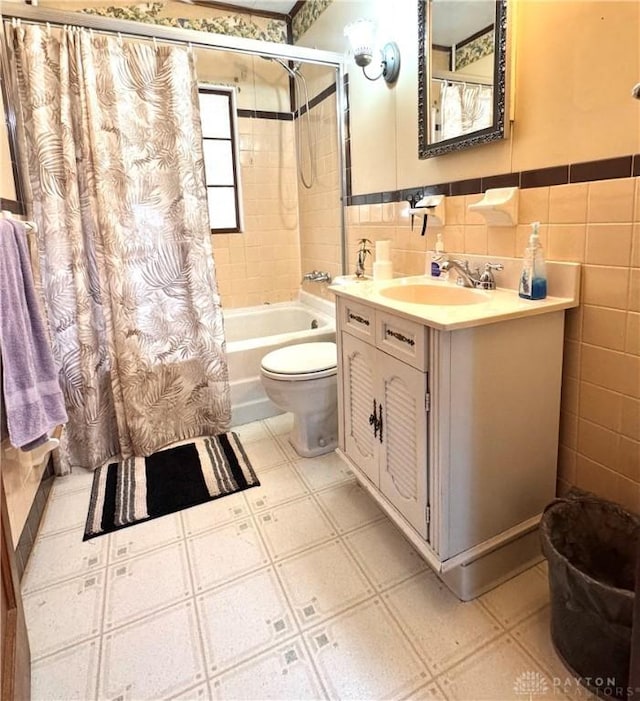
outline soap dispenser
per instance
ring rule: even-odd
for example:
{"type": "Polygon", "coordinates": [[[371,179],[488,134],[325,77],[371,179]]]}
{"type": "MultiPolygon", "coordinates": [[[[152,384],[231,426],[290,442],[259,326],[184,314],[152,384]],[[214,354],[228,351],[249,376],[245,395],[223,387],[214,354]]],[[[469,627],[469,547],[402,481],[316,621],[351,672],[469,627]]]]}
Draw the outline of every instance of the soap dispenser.
{"type": "Polygon", "coordinates": [[[544,299],[547,295],[547,283],[544,256],[542,247],[539,240],[539,221],[532,223],[532,232],[529,239],[529,244],[525,251],[522,270],[519,287],[519,296],[524,299],[537,300],[544,299]]]}

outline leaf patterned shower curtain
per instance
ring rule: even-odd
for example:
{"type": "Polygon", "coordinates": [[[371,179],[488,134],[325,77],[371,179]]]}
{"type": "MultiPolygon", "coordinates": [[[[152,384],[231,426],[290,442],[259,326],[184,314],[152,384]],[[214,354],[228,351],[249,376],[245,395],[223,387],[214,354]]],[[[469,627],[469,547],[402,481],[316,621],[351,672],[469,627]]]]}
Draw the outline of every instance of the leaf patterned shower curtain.
{"type": "Polygon", "coordinates": [[[38,250],[41,282],[54,353],[61,367],[61,377],[69,418],[62,450],[61,473],[76,465],[93,469],[113,458],[148,455],[173,441],[227,430],[230,419],[230,399],[221,310],[211,249],[195,68],[189,49],[130,42],[71,27],[56,31],[35,25],[7,27],[20,97],[21,166],[26,174],[29,212],[38,225],[38,250]]]}
{"type": "Polygon", "coordinates": [[[445,83],[442,88],[441,97],[441,121],[442,139],[452,138],[475,131],[490,127],[493,121],[493,87],[461,83],[445,83]]]}

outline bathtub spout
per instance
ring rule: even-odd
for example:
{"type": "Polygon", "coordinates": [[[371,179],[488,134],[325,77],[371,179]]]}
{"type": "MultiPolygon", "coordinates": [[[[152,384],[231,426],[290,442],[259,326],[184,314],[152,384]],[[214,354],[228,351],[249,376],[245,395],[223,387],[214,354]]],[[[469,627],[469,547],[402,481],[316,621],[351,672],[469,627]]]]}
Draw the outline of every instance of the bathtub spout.
{"type": "Polygon", "coordinates": [[[323,272],[316,270],[304,274],[301,282],[309,281],[318,282],[331,282],[331,275],[327,272],[323,272]]]}

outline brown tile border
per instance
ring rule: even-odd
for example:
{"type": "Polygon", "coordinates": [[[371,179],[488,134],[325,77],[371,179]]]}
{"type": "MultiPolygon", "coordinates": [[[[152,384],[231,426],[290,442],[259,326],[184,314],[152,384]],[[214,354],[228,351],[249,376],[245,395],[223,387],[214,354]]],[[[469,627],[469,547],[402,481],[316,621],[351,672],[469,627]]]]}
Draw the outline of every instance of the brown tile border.
{"type": "Polygon", "coordinates": [[[530,188],[551,186],[569,183],[569,165],[560,166],[521,172],[520,177],[520,187],[524,189],[530,188]]]}
{"type": "Polygon", "coordinates": [[[640,153],[615,158],[556,166],[532,170],[464,180],[419,187],[406,188],[402,190],[354,195],[347,198],[347,206],[406,200],[417,192],[424,194],[444,194],[450,196],[480,194],[490,188],[517,186],[522,189],[619,178],[640,176],[640,153]]]}
{"type": "Polygon", "coordinates": [[[453,182],[450,185],[450,192],[449,194],[453,196],[475,194],[482,191],[482,183],[480,178],[453,182]]]}
{"type": "Polygon", "coordinates": [[[293,112],[280,112],[259,110],[237,109],[237,118],[250,118],[265,119],[285,121],[293,121],[294,117],[293,112]]]}
{"type": "Polygon", "coordinates": [[[570,181],[571,183],[627,177],[631,177],[633,155],[622,157],[575,164],[570,165],[570,181]]]}
{"type": "Polygon", "coordinates": [[[520,173],[510,173],[495,176],[483,177],[481,187],[483,192],[489,189],[511,187],[520,187],[520,173]]]}

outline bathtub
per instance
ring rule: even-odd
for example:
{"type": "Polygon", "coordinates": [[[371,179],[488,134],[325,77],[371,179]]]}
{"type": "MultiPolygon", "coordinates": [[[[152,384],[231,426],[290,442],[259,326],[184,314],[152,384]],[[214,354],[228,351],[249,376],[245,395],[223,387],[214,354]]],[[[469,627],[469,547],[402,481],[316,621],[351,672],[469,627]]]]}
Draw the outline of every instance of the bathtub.
{"type": "Polygon", "coordinates": [[[310,342],[335,341],[335,318],[333,305],[301,291],[299,301],[268,304],[224,311],[224,318],[232,407],[232,425],[239,425],[282,413],[266,396],[260,380],[260,361],[268,352],[287,345],[310,342]]]}

